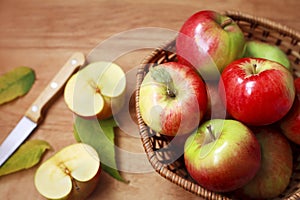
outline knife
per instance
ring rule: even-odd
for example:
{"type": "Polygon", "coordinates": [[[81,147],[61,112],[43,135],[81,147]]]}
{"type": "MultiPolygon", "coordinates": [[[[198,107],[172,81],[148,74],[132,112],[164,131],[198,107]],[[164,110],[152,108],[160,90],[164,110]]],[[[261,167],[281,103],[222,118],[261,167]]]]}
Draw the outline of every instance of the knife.
{"type": "Polygon", "coordinates": [[[26,139],[37,126],[39,124],[40,124],[43,118],[43,114],[44,110],[54,98],[58,95],[60,91],[71,76],[77,69],[85,64],[85,58],[84,54],[80,52],[77,52],[72,55],[61,69],[50,82],[42,92],[28,109],[22,119],[18,123],[16,127],[14,128],[3,142],[0,147],[0,166],[2,166],[5,162],[26,139]]]}

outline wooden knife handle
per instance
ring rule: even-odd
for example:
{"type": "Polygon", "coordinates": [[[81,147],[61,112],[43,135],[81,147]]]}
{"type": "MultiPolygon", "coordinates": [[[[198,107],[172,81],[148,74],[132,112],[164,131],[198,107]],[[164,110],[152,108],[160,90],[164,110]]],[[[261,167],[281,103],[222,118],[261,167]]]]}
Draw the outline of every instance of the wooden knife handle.
{"type": "Polygon", "coordinates": [[[25,114],[29,119],[37,123],[41,121],[42,119],[43,109],[57,96],[59,92],[64,86],[71,76],[75,71],[77,69],[85,64],[85,57],[83,53],[77,52],[72,55],[61,69],[50,82],[47,86],[42,92],[28,109],[25,114]]]}

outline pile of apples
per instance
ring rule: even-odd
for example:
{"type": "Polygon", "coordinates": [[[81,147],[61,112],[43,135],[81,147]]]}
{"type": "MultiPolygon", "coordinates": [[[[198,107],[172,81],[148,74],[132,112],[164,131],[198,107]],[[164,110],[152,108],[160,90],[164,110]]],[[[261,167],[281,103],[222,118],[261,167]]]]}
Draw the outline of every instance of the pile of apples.
{"type": "Polygon", "coordinates": [[[186,20],[181,28],[176,41],[176,52],[178,60],[161,64],[151,68],[144,78],[139,91],[139,106],[141,115],[145,123],[153,130],[167,136],[178,137],[182,136],[186,138],[184,146],[184,159],[186,168],[191,177],[202,187],[215,192],[230,192],[243,199],[262,199],[275,197],[282,193],[288,185],[292,176],[293,156],[291,144],[295,145],[300,144],[300,79],[293,76],[289,61],[285,53],[276,46],[258,41],[247,41],[238,25],[229,17],[210,10],[205,10],[196,13],[186,20]]]}

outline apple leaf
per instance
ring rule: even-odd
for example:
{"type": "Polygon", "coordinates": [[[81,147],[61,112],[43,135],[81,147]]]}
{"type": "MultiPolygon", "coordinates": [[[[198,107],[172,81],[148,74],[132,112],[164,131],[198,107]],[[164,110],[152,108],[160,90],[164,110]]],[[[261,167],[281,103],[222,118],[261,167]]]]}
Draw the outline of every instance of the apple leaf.
{"type": "Polygon", "coordinates": [[[6,103],[26,94],[31,88],[35,80],[35,74],[33,70],[31,68],[27,67],[18,67],[0,76],[0,104],[6,103]]]}
{"type": "Polygon", "coordinates": [[[99,155],[102,169],[114,178],[118,180],[124,182],[128,183],[120,174],[117,167],[115,153],[115,146],[114,142],[115,136],[114,131],[114,127],[117,127],[116,121],[112,118],[104,120],[90,119],[86,119],[77,116],[75,120],[74,127],[74,136],[77,141],[85,143],[90,145],[95,148],[99,155]]]}
{"type": "Polygon", "coordinates": [[[156,82],[161,83],[166,85],[167,91],[168,96],[173,97],[175,97],[176,93],[176,91],[174,85],[173,80],[170,74],[164,66],[162,65],[152,68],[150,68],[150,72],[151,76],[156,82]]]}
{"type": "Polygon", "coordinates": [[[3,164],[0,168],[0,176],[1,176],[16,172],[21,170],[30,168],[36,165],[40,160],[43,154],[47,149],[51,149],[51,147],[46,141],[40,140],[29,140],[20,146],[20,148],[3,164]]]}
{"type": "Polygon", "coordinates": [[[166,84],[172,82],[172,79],[170,75],[167,70],[161,67],[153,67],[155,68],[150,68],[151,77],[156,81],[160,83],[164,83],[166,84]]]}

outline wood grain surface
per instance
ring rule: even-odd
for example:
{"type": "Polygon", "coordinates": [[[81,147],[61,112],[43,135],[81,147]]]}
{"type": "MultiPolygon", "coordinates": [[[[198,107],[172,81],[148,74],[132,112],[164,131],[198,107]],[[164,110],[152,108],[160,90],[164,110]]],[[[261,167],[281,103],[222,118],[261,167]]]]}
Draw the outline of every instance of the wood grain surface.
{"type": "MultiPolygon", "coordinates": [[[[100,43],[107,40],[113,36],[135,29],[151,27],[173,31],[177,32],[185,19],[197,11],[205,9],[210,9],[218,11],[235,10],[270,19],[288,26],[300,32],[300,0],[287,0],[283,1],[273,0],[262,1],[258,0],[217,0],[213,1],[195,0],[180,1],[176,0],[153,1],[115,0],[92,0],[88,1],[80,0],[48,0],[44,1],[36,0],[0,0],[0,74],[22,65],[28,66],[34,69],[36,74],[36,80],[33,87],[27,95],[9,103],[0,106],[0,143],[4,139],[17,123],[27,109],[72,54],[77,51],[87,54],[100,43]]],[[[99,185],[89,199],[110,199],[115,200],[126,199],[181,199],[190,200],[199,198],[169,182],[150,169],[148,164],[143,158],[137,157],[131,158],[127,153],[124,157],[120,156],[120,164],[125,169],[121,175],[131,182],[127,184],[116,181],[105,173],[102,173],[99,185]],[[139,173],[137,166],[145,167],[145,172],[139,173]]],[[[65,146],[75,142],[72,125],[74,116],[66,106],[62,94],[52,105],[48,111],[43,122],[29,139],[42,139],[48,141],[54,148],[44,156],[43,161],[65,146]]],[[[8,176],[0,177],[0,199],[6,200],[33,199],[44,199],[35,189],[33,179],[37,166],[8,176]]],[[[116,134],[118,147],[127,152],[143,156],[143,148],[136,130],[117,130],[116,134]]],[[[115,61],[127,72],[133,72],[143,59],[152,49],[139,49],[119,56],[115,61]]],[[[119,38],[119,45],[130,42],[127,37],[119,38]]],[[[137,44],[145,42],[146,37],[135,37],[137,44]]],[[[152,37],[146,44],[157,45],[152,37]]],[[[136,83],[133,75],[129,81],[131,85],[136,83]]],[[[155,37],[160,37],[157,31],[155,37]]],[[[117,44],[113,48],[119,49],[117,44]]]]}

